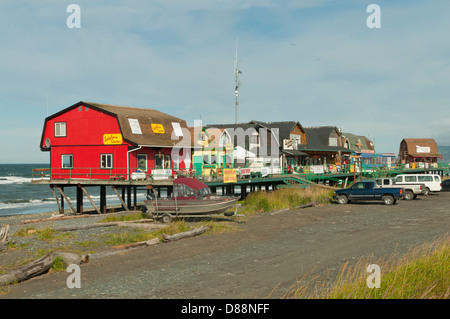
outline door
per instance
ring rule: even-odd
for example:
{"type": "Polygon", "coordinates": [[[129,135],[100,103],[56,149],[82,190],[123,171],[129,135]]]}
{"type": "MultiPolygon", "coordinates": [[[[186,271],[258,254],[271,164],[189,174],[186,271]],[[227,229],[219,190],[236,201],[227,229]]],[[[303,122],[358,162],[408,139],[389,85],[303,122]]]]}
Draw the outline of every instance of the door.
{"type": "MultiPolygon", "coordinates": [[[[364,186],[365,191],[364,192],[364,198],[370,200],[374,199],[375,198],[375,194],[374,187],[373,189],[374,184],[370,182],[366,182],[364,186]]],[[[381,195],[379,195],[378,198],[381,198],[381,195]]]]}
{"type": "Polygon", "coordinates": [[[358,182],[351,187],[352,191],[349,196],[349,199],[359,200],[364,199],[364,193],[365,191],[363,182],[358,182]]]}

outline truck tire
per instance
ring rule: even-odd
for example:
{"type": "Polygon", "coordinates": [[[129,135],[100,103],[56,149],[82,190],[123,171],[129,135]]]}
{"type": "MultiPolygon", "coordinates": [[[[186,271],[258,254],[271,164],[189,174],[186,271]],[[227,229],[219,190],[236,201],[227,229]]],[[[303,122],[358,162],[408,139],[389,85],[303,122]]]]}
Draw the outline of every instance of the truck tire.
{"type": "Polygon", "coordinates": [[[338,198],[338,203],[341,204],[346,204],[348,203],[348,199],[347,196],[343,195],[340,195],[338,198]]]}
{"type": "Polygon", "coordinates": [[[414,199],[414,193],[410,190],[406,190],[405,193],[404,197],[406,200],[410,200],[414,199]]]}
{"type": "Polygon", "coordinates": [[[385,205],[393,205],[395,202],[395,200],[393,196],[391,195],[384,195],[382,199],[383,199],[385,205]]]}
{"type": "Polygon", "coordinates": [[[425,189],[425,193],[422,195],[426,195],[424,196],[429,195],[430,191],[430,190],[427,186],[425,189]]]}

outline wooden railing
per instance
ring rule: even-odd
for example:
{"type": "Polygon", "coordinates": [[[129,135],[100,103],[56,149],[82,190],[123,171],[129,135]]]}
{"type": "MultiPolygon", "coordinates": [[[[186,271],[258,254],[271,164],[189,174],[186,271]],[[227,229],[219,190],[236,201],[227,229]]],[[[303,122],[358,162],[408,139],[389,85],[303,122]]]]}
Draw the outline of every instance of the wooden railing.
{"type": "MultiPolygon", "coordinates": [[[[131,181],[136,180],[153,180],[173,178],[181,176],[195,177],[204,180],[221,180],[223,175],[223,168],[216,168],[207,166],[200,171],[193,169],[182,169],[176,170],[172,169],[148,168],[146,171],[135,168],[112,168],[108,169],[92,168],[37,168],[32,170],[32,181],[65,179],[68,180],[76,179],[93,180],[114,180],[123,181],[127,180],[131,181]]],[[[409,165],[375,166],[366,164],[362,166],[362,173],[360,165],[349,164],[337,166],[333,165],[289,166],[284,168],[278,167],[242,167],[236,168],[236,174],[238,178],[261,178],[274,176],[287,175],[301,176],[310,179],[317,179],[317,176],[329,177],[336,175],[361,173],[368,176],[384,176],[394,175],[406,171],[411,172],[415,171],[420,172],[425,170],[432,171],[438,171],[445,175],[450,174],[450,163],[436,163],[436,165],[414,165],[414,169],[409,165]]]]}

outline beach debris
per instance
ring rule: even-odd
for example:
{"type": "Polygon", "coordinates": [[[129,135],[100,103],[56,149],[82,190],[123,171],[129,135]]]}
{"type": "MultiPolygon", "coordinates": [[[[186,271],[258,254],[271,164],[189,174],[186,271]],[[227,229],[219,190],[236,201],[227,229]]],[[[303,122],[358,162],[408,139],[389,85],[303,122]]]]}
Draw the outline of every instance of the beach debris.
{"type": "Polygon", "coordinates": [[[125,249],[141,247],[145,247],[154,245],[159,244],[160,240],[159,238],[152,238],[154,239],[150,239],[150,240],[133,243],[121,245],[113,246],[112,247],[116,249],[125,249]]]}
{"type": "Polygon", "coordinates": [[[199,235],[211,229],[211,225],[205,225],[207,226],[202,226],[189,231],[173,234],[175,235],[171,235],[163,234],[162,237],[162,241],[165,242],[180,240],[180,239],[192,237],[199,235]]]}
{"type": "Polygon", "coordinates": [[[51,252],[36,260],[22,267],[4,274],[0,275],[0,286],[12,284],[24,281],[31,278],[42,274],[47,272],[57,257],[61,259],[66,267],[72,264],[78,264],[85,263],[89,261],[89,255],[84,255],[80,256],[76,254],[64,252],[51,252]]]}
{"type": "Polygon", "coordinates": [[[6,224],[5,226],[4,224],[0,230],[0,251],[5,250],[9,241],[9,225],[6,224]]]}

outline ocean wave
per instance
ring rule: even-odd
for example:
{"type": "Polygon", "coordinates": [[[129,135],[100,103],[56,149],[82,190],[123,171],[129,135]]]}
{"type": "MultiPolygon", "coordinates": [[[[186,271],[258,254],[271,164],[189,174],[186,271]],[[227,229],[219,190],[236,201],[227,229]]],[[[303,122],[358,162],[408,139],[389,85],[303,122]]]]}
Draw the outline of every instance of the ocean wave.
{"type": "MultiPolygon", "coordinates": [[[[1,201],[0,204],[0,210],[13,209],[22,209],[45,205],[52,205],[53,202],[56,206],[55,198],[44,198],[42,199],[16,199],[1,201]]],[[[116,195],[106,195],[107,204],[117,204],[119,201],[116,195]]],[[[96,205],[99,205],[100,197],[99,195],[90,195],[96,205]]],[[[83,195],[83,201],[85,206],[90,206],[89,200],[83,195]]],[[[139,193],[137,195],[138,199],[142,199],[145,198],[145,194],[139,193]]],[[[69,200],[74,204],[75,204],[76,199],[69,196],[69,200]]]]}
{"type": "Polygon", "coordinates": [[[47,200],[13,200],[15,201],[1,202],[0,203],[0,210],[11,209],[17,209],[24,208],[41,205],[47,205],[51,202],[47,200]]]}
{"type": "Polygon", "coordinates": [[[26,184],[31,183],[31,178],[16,176],[0,176],[0,185],[13,184],[26,184]]]}

